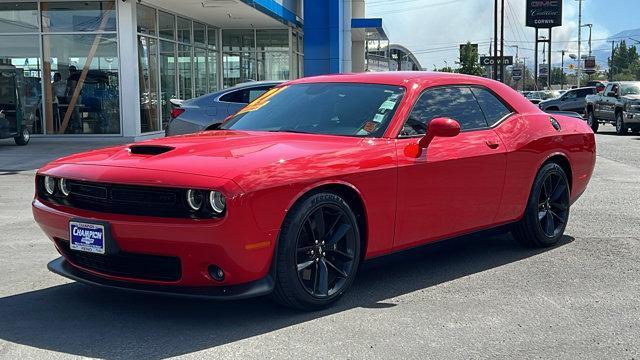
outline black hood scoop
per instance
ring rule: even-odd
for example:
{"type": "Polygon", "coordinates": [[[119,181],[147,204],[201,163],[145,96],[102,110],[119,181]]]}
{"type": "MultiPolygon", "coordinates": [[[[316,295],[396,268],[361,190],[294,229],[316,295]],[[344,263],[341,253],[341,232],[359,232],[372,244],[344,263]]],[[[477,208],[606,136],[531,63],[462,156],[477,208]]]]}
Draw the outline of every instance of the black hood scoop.
{"type": "Polygon", "coordinates": [[[131,154],[140,155],[148,155],[153,156],[168,152],[174,149],[174,147],[158,145],[131,145],[128,149],[131,154]]]}

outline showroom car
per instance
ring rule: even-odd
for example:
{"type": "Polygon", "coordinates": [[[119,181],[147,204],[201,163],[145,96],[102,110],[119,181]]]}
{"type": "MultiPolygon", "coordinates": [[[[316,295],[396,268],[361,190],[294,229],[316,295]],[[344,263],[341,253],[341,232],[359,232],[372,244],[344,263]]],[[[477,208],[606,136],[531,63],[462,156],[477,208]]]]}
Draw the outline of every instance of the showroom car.
{"type": "Polygon", "coordinates": [[[171,119],[165,130],[165,136],[171,136],[192,133],[204,130],[208,127],[220,123],[229,116],[234,114],[245,106],[270,89],[282,83],[282,81],[253,81],[234,86],[221,91],[208,94],[192,99],[186,101],[171,99],[173,106],[170,115],[171,119]]]}
{"type": "Polygon", "coordinates": [[[91,151],[58,159],[37,170],[33,208],[34,218],[62,256],[47,265],[51,271],[84,284],[142,292],[224,299],[237,299],[270,294],[282,305],[311,311],[332,305],[349,289],[362,262],[368,259],[449,238],[495,228],[512,230],[515,238],[527,246],[548,247],[557,244],[567,225],[571,205],[584,193],[593,172],[596,148],[594,134],[584,121],[571,117],[547,114],[511,88],[493,80],[458,74],[423,72],[386,72],[310,77],[291,81],[270,90],[214,130],[91,151]]]}

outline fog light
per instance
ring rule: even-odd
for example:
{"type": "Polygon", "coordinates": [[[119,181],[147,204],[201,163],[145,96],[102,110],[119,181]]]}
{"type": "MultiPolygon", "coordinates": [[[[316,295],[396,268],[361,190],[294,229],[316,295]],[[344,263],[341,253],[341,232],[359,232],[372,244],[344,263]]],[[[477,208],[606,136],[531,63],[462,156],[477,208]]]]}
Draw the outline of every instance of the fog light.
{"type": "Polygon", "coordinates": [[[44,184],[46,192],[50,195],[53,195],[55,191],[55,179],[49,176],[45,176],[44,180],[44,184]]]}
{"type": "Polygon", "coordinates": [[[208,268],[209,275],[215,280],[218,281],[223,281],[225,276],[223,270],[220,268],[214,265],[210,265],[208,268]]]}
{"type": "Polygon", "coordinates": [[[189,206],[193,211],[197,211],[201,208],[203,201],[203,196],[201,191],[189,189],[186,194],[186,199],[189,206]]]}
{"type": "Polygon", "coordinates": [[[70,191],[68,187],[68,181],[65,179],[60,179],[59,186],[60,184],[60,189],[62,193],[65,197],[69,195],[70,193],[70,191]]]}

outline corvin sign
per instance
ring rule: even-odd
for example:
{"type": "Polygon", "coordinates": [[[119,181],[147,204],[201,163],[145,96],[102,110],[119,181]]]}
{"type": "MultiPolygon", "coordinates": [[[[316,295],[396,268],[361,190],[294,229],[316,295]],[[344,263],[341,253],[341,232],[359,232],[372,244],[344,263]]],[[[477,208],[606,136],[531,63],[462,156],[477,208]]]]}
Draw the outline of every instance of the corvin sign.
{"type": "Polygon", "coordinates": [[[560,26],[562,25],[562,0],[527,0],[526,26],[538,28],[550,28],[560,26]]]}
{"type": "MultiPolygon", "coordinates": [[[[484,56],[480,57],[480,64],[483,66],[492,66],[495,62],[499,65],[501,64],[501,59],[500,57],[496,58],[492,56],[484,56]]],[[[513,65],[513,57],[511,56],[506,56],[502,57],[505,66],[513,65]]]]}

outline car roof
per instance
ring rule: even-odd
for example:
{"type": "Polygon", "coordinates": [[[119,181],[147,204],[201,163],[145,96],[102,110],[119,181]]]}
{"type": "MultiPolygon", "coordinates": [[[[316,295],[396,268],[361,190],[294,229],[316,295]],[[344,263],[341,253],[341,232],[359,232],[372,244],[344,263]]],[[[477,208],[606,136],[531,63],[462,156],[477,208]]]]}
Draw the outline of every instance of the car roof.
{"type": "Polygon", "coordinates": [[[365,83],[381,84],[402,86],[412,82],[419,82],[446,83],[453,79],[457,80],[456,83],[462,83],[479,84],[494,81],[489,79],[473,76],[461,74],[429,71],[389,71],[385,72],[375,72],[353,73],[335,74],[307,77],[291,81],[285,84],[313,83],[318,82],[342,82],[365,83]]]}

